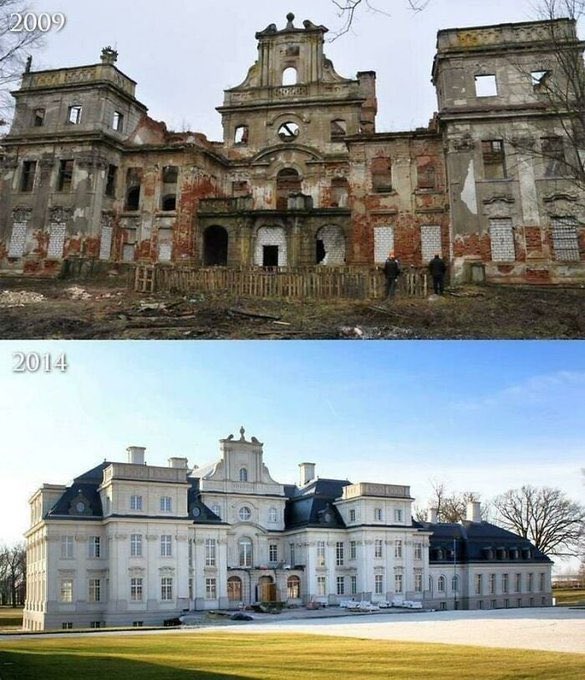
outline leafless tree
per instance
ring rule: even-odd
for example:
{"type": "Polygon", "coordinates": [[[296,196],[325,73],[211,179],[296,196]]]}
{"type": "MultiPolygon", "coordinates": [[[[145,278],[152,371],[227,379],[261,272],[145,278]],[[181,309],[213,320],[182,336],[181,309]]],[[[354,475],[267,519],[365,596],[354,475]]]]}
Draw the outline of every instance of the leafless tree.
{"type": "Polygon", "coordinates": [[[43,34],[37,30],[32,31],[24,30],[16,32],[14,14],[25,14],[30,8],[26,0],[0,0],[0,126],[5,126],[12,110],[11,98],[9,92],[10,88],[22,75],[26,67],[27,61],[32,52],[40,47],[43,42],[43,34]]]}
{"type": "MultiPolygon", "coordinates": [[[[381,9],[380,3],[375,0],[330,0],[337,7],[339,16],[342,21],[342,25],[340,29],[332,35],[334,40],[349,32],[354,24],[357,14],[363,10],[385,15],[390,16],[388,10],[381,9]]],[[[403,1],[406,6],[412,11],[417,12],[423,11],[432,0],[393,0],[393,5],[403,1]]]]}
{"type": "Polygon", "coordinates": [[[530,486],[524,486],[520,489],[510,490],[494,499],[494,504],[497,514],[497,523],[531,541],[539,550],[550,556],[569,557],[578,555],[585,534],[585,506],[570,500],[561,490],[553,488],[537,488],[530,486]]]}
{"type": "Polygon", "coordinates": [[[0,547],[0,603],[4,604],[8,604],[14,607],[24,604],[26,585],[26,550],[24,544],[19,544],[10,547],[6,546],[0,547]]]}
{"type": "MultiPolygon", "coordinates": [[[[466,518],[468,502],[479,502],[480,496],[472,492],[466,492],[462,493],[449,491],[445,482],[433,481],[431,483],[433,491],[431,497],[428,502],[428,507],[437,510],[437,518],[439,522],[454,523],[460,522],[466,518]]],[[[419,521],[426,521],[427,517],[427,510],[420,508],[415,511],[415,518],[419,521]]],[[[487,515],[487,507],[482,507],[482,515],[484,520],[487,515]]]]}

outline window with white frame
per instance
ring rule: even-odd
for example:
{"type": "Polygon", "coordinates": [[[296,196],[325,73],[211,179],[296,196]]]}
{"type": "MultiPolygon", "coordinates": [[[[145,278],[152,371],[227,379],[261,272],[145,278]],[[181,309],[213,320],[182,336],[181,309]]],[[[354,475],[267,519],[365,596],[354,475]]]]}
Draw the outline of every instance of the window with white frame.
{"type": "Polygon", "coordinates": [[[512,220],[508,218],[489,219],[490,236],[491,242],[491,251],[492,261],[497,262],[510,262],[516,259],[515,245],[512,220]]]}
{"type": "Polygon", "coordinates": [[[205,593],[205,598],[209,600],[213,600],[217,598],[217,583],[216,578],[206,578],[205,582],[206,586],[205,593]]]}
{"type": "Polygon", "coordinates": [[[143,497],[140,495],[132,495],[130,499],[130,507],[131,511],[142,511],[143,507],[143,497]]]}
{"type": "Polygon", "coordinates": [[[352,522],[352,523],[356,521],[356,513],[355,509],[351,509],[349,513],[349,521],[352,522]]]}
{"type": "Polygon", "coordinates": [[[248,568],[252,566],[252,540],[245,538],[239,541],[239,566],[241,567],[248,568]]]}
{"type": "Polygon", "coordinates": [[[130,541],[130,553],[131,557],[142,557],[143,551],[143,543],[142,538],[143,540],[142,534],[131,534],[130,541]]]}
{"type": "Polygon", "coordinates": [[[134,602],[138,602],[143,600],[143,577],[134,577],[130,579],[130,599],[134,602]]]}
{"type": "Polygon", "coordinates": [[[483,575],[481,574],[476,574],[475,577],[475,593],[480,596],[483,592],[483,575]]]}
{"type": "Polygon", "coordinates": [[[216,539],[209,538],[205,540],[205,566],[212,567],[216,566],[216,539]]]}
{"type": "Polygon", "coordinates": [[[446,591],[446,580],[445,576],[441,575],[438,579],[437,584],[437,588],[438,592],[443,593],[447,592],[446,591]]]}
{"type": "Polygon", "coordinates": [[[497,585],[496,582],[496,574],[490,574],[489,581],[489,593],[491,594],[495,594],[497,585]]]}
{"type": "Polygon", "coordinates": [[[74,555],[74,536],[61,536],[61,559],[73,559],[74,555]]]}
{"type": "Polygon", "coordinates": [[[507,594],[509,591],[509,576],[507,573],[503,573],[505,574],[502,574],[502,593],[507,594]]]}
{"type": "Polygon", "coordinates": [[[414,546],[414,559],[417,560],[422,560],[423,556],[423,547],[422,543],[415,543],[414,546]]]}
{"type": "Polygon", "coordinates": [[[322,597],[326,596],[327,592],[326,587],[326,577],[324,576],[318,576],[317,579],[317,596],[322,597]]]}
{"type": "Polygon", "coordinates": [[[375,544],[374,557],[377,559],[381,559],[383,556],[383,542],[380,538],[375,540],[375,544]]]}
{"type": "Polygon", "coordinates": [[[269,522],[274,524],[278,522],[278,510],[275,508],[270,508],[269,513],[269,522]]]}
{"type": "Polygon", "coordinates": [[[91,603],[101,602],[101,579],[89,579],[88,598],[91,603]]]}
{"type": "Polygon", "coordinates": [[[498,93],[496,75],[494,74],[490,74],[486,75],[476,75],[475,79],[476,97],[488,97],[497,96],[498,93]]]}
{"type": "Polygon", "coordinates": [[[337,542],[336,545],[336,562],[337,566],[343,566],[344,564],[344,543],[342,542],[337,542]]]}
{"type": "Polygon", "coordinates": [[[337,595],[344,595],[345,593],[345,577],[341,576],[338,576],[336,581],[337,583],[337,595]]]}
{"type": "Polygon", "coordinates": [[[278,545],[276,544],[269,544],[269,562],[274,563],[278,562],[278,545]]]}
{"type": "Polygon", "coordinates": [[[239,517],[241,521],[250,521],[252,514],[250,509],[246,506],[243,507],[239,509],[239,517]]]}
{"type": "Polygon", "coordinates": [[[580,261],[580,254],[577,229],[577,221],[571,217],[557,217],[552,220],[552,234],[554,254],[557,261],[580,261]]]}
{"type": "Polygon", "coordinates": [[[394,586],[395,593],[402,593],[403,591],[403,575],[401,574],[395,574],[395,588],[394,586]]]}
{"type": "Polygon", "coordinates": [[[295,545],[294,541],[293,542],[289,544],[289,550],[290,562],[291,566],[295,566],[296,562],[295,545]]]}
{"type": "Polygon", "coordinates": [[[162,577],[161,580],[161,601],[173,601],[173,581],[172,577],[162,577]]]}
{"type": "Polygon", "coordinates": [[[73,579],[61,579],[60,584],[60,603],[73,603],[73,579]]]}
{"type": "Polygon", "coordinates": [[[375,594],[378,595],[382,595],[384,592],[384,578],[383,574],[375,574],[375,594]]]}
{"type": "Polygon", "coordinates": [[[82,106],[78,105],[74,105],[69,107],[68,112],[68,122],[71,124],[76,125],[80,124],[81,120],[82,112],[82,106]]]}
{"type": "Polygon", "coordinates": [[[356,596],[357,592],[357,576],[353,575],[350,577],[351,583],[351,594],[356,596]]]}
{"type": "Polygon", "coordinates": [[[101,537],[97,536],[90,537],[88,542],[89,548],[89,559],[99,559],[101,556],[101,537]]]}
{"type": "Polygon", "coordinates": [[[356,560],[357,558],[357,542],[355,541],[350,541],[350,560],[356,560]]]}
{"type": "Polygon", "coordinates": [[[382,508],[375,508],[374,511],[374,521],[379,522],[383,521],[383,513],[382,508]]]}
{"type": "Polygon", "coordinates": [[[396,523],[403,523],[403,510],[401,509],[395,509],[394,512],[394,519],[396,523]]]}
{"type": "Polygon", "coordinates": [[[160,511],[164,513],[168,513],[172,512],[172,498],[167,496],[164,496],[160,498],[160,511]]]}
{"type": "Polygon", "coordinates": [[[403,556],[403,544],[402,540],[396,540],[395,543],[395,548],[394,552],[395,554],[395,558],[402,558],[403,556]]]}
{"type": "Polygon", "coordinates": [[[422,592],[423,590],[423,574],[419,572],[416,572],[414,578],[414,588],[415,592],[422,592]]]}
{"type": "Polygon", "coordinates": [[[161,535],[160,540],[160,551],[161,557],[172,557],[172,535],[161,535]]]}
{"type": "Polygon", "coordinates": [[[319,566],[323,566],[325,563],[325,542],[323,541],[318,541],[317,544],[317,562],[319,566]]]}

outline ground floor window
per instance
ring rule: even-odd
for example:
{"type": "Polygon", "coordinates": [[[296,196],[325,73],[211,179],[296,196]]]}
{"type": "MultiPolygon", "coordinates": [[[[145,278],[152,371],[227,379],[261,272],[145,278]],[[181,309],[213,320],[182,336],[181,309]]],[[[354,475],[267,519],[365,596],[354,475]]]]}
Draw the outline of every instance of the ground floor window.
{"type": "Polygon", "coordinates": [[[217,587],[216,578],[206,578],[206,586],[205,595],[206,599],[212,599],[212,600],[217,598],[217,587]]]}
{"type": "Polygon", "coordinates": [[[568,217],[559,217],[552,220],[552,235],[554,254],[556,260],[567,261],[580,261],[580,256],[577,229],[577,222],[574,218],[568,217]]]}
{"type": "Polygon", "coordinates": [[[375,577],[375,595],[379,595],[383,594],[384,590],[384,578],[382,574],[376,574],[375,577]]]}
{"type": "Polygon", "coordinates": [[[516,259],[515,247],[512,220],[507,218],[502,219],[490,219],[489,228],[490,226],[491,249],[492,261],[497,262],[510,262],[516,259]]]}
{"type": "Polygon", "coordinates": [[[318,576],[320,577],[317,577],[317,595],[321,597],[326,596],[326,577],[322,576],[318,576]]]}
{"type": "Polygon", "coordinates": [[[132,578],[130,582],[130,589],[131,601],[142,601],[143,597],[143,578],[132,578]]]}
{"type": "Polygon", "coordinates": [[[172,601],[173,597],[173,579],[169,577],[163,577],[161,580],[161,600],[166,601],[172,601]]]}
{"type": "Polygon", "coordinates": [[[297,576],[290,576],[287,582],[287,595],[289,599],[300,599],[300,578],[297,576]]]}
{"type": "Polygon", "coordinates": [[[351,594],[353,595],[357,594],[357,576],[352,575],[351,578],[351,594]]]}
{"type": "Polygon", "coordinates": [[[395,592],[398,593],[402,593],[403,591],[403,575],[401,574],[396,574],[395,577],[395,592]]]}
{"type": "Polygon", "coordinates": [[[423,265],[428,264],[433,259],[435,255],[442,255],[441,228],[439,225],[423,225],[421,228],[421,243],[422,261],[423,265]]]}
{"type": "Polygon", "coordinates": [[[394,226],[380,226],[374,228],[374,255],[376,264],[384,264],[390,253],[394,251],[394,226]]]}
{"type": "Polygon", "coordinates": [[[337,595],[344,595],[345,593],[345,578],[342,576],[338,576],[337,579],[337,595]]]}

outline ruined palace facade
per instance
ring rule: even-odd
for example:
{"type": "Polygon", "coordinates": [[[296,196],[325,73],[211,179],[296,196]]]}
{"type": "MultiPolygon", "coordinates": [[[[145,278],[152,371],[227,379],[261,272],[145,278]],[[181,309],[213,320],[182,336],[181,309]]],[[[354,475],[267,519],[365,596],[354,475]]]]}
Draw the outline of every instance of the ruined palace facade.
{"type": "Polygon", "coordinates": [[[405,266],[421,267],[439,252],[450,262],[453,280],[550,283],[585,280],[585,236],[582,191],[568,170],[580,156],[567,132],[572,118],[550,99],[551,82],[562,86],[562,71],[555,60],[555,45],[582,54],[574,21],[560,20],[440,31],[433,75],[440,109],[427,128],[401,132],[377,132],[376,73],[360,71],[354,80],[340,76],[323,52],[326,28],[306,21],[298,28],[290,14],[282,31],[272,24],[258,34],[258,59],[240,85],[226,91],[222,107],[224,141],[214,143],[198,132],[171,133],[163,123],[152,120],[136,95],[136,83],[117,68],[117,53],[106,47],[98,65],[26,73],[17,92],[13,126],[3,142],[0,188],[0,270],[35,274],[56,273],[67,267],[111,268],[121,263],[159,263],[168,265],[245,267],[374,266],[394,251],[405,266]]]}
{"type": "Polygon", "coordinates": [[[30,499],[30,527],[27,533],[27,590],[24,617],[25,630],[157,625],[186,611],[228,610],[263,602],[299,607],[314,602],[335,606],[352,599],[373,602],[415,602],[433,609],[485,609],[552,606],[551,561],[525,539],[482,520],[479,504],[471,504],[466,519],[456,524],[437,523],[437,511],[430,511],[427,523],[413,520],[410,487],[393,483],[375,483],[319,478],[314,463],[301,463],[299,484],[283,484],[274,479],[264,461],[264,445],[241,429],[239,437],[231,435],[219,442],[220,451],[208,465],[190,467],[186,458],[170,458],[168,467],[147,464],[143,447],[129,447],[127,461],[105,461],[66,485],[44,484],[30,499]]]}

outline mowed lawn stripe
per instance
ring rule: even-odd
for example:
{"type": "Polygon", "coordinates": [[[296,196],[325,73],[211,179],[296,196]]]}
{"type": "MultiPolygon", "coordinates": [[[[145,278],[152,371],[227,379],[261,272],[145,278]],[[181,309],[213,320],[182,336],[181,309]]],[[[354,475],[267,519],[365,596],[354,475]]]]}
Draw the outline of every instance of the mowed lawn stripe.
{"type": "Polygon", "coordinates": [[[245,679],[272,680],[296,679],[337,680],[350,677],[356,680],[385,679],[410,680],[419,678],[444,680],[499,680],[503,679],[552,680],[556,678],[581,680],[584,676],[585,659],[584,655],[430,644],[405,643],[291,634],[239,635],[207,633],[181,636],[161,635],[114,637],[89,636],[72,638],[36,639],[0,642],[0,679],[5,680],[66,680],[73,678],[112,680],[133,678],[229,680],[245,679]]]}

